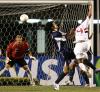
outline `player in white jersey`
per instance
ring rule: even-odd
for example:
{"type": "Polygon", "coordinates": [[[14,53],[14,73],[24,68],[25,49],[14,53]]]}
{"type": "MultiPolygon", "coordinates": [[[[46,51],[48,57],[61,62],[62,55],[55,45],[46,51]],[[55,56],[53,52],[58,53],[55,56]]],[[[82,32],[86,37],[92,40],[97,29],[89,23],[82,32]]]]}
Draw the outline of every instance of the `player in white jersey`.
{"type": "Polygon", "coordinates": [[[92,6],[89,2],[89,11],[87,16],[84,22],[81,23],[75,30],[75,39],[74,43],[77,43],[75,45],[74,52],[76,56],[77,59],[85,58],[89,58],[87,56],[87,52],[90,48],[88,47],[90,47],[88,43],[89,39],[91,39],[92,35],[90,38],[89,36],[89,32],[88,28],[90,23],[89,24],[92,13],[92,6]]]}
{"type": "Polygon", "coordinates": [[[88,40],[89,42],[88,35],[89,30],[88,32],[89,20],[90,16],[87,16],[86,20],[80,25],[76,28],[75,33],[75,39],[74,43],[76,43],[74,50],[75,54],[77,59],[82,58],[87,58],[87,54],[86,53],[89,49],[88,40]],[[80,49],[79,50],[79,48],[80,48],[80,49]],[[83,53],[83,54],[82,55],[82,53],[83,53]]]}
{"type": "MultiPolygon", "coordinates": [[[[70,34],[71,37],[72,35],[72,38],[75,37],[75,42],[74,40],[75,45],[74,52],[76,56],[76,58],[79,64],[79,66],[81,70],[81,72],[85,80],[87,85],[89,85],[89,81],[86,71],[87,73],[86,65],[85,67],[84,62],[88,62],[88,57],[87,53],[90,48],[89,41],[92,37],[93,34],[93,32],[89,38],[89,32],[88,28],[90,23],[89,24],[92,13],[92,6],[90,2],[89,5],[89,9],[88,14],[84,22],[83,22],[75,29],[71,29],[70,34]]],[[[85,63],[89,65],[88,66],[92,67],[94,66],[90,63],[85,63]]],[[[94,68],[95,70],[95,67],[94,68]]]]}

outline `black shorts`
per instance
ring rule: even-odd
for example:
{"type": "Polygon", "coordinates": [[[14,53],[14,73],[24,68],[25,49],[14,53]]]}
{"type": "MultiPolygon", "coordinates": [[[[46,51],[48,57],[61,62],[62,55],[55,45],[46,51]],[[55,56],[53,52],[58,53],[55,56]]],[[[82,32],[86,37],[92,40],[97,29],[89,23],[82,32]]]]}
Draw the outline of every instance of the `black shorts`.
{"type": "Polygon", "coordinates": [[[64,49],[62,53],[63,53],[64,59],[64,61],[68,64],[69,64],[71,60],[76,58],[74,53],[73,49],[69,48],[65,49],[64,49]]]}
{"type": "Polygon", "coordinates": [[[8,64],[12,67],[14,64],[17,64],[21,67],[25,66],[26,64],[27,66],[26,60],[25,62],[24,58],[20,59],[18,59],[12,60],[7,63],[8,64]]]}

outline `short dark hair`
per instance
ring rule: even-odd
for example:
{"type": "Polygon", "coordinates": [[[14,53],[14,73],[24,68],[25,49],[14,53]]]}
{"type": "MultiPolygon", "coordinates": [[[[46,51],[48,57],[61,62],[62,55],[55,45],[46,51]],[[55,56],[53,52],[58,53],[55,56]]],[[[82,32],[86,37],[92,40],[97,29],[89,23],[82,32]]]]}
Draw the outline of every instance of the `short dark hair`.
{"type": "Polygon", "coordinates": [[[18,35],[15,37],[22,38],[24,37],[22,35],[18,35]]]}
{"type": "Polygon", "coordinates": [[[17,37],[22,38],[22,41],[26,41],[28,40],[24,37],[22,36],[24,35],[19,34],[17,35],[16,35],[15,39],[17,37]]]}
{"type": "Polygon", "coordinates": [[[45,31],[51,31],[53,29],[51,28],[54,22],[55,21],[50,21],[52,22],[48,22],[45,26],[45,31]]]}

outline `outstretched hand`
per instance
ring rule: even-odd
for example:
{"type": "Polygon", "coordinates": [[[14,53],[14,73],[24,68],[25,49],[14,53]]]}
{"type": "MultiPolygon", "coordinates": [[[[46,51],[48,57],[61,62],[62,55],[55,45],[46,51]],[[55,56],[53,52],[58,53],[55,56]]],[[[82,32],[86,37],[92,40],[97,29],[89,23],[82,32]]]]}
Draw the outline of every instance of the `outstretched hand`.
{"type": "Polygon", "coordinates": [[[89,0],[88,3],[89,6],[92,6],[91,0],[89,0]]]}
{"type": "Polygon", "coordinates": [[[65,37],[67,38],[65,39],[73,39],[75,35],[75,29],[73,27],[69,32],[67,32],[65,37]]]}
{"type": "Polygon", "coordinates": [[[88,5],[88,10],[89,8],[88,13],[89,19],[91,17],[92,13],[92,4],[90,0],[89,0],[88,5]]]}

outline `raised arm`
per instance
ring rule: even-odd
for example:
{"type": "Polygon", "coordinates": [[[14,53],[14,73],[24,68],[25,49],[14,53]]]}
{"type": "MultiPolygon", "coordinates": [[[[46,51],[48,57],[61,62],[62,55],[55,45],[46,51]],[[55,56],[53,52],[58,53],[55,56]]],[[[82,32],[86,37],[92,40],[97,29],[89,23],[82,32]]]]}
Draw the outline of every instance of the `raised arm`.
{"type": "Polygon", "coordinates": [[[88,15],[86,15],[90,18],[92,15],[92,3],[90,1],[88,4],[88,15]]]}
{"type": "Polygon", "coordinates": [[[12,54],[11,56],[12,50],[11,48],[12,44],[10,44],[7,46],[6,55],[9,59],[12,59],[12,54]]]}
{"type": "Polygon", "coordinates": [[[93,36],[95,34],[93,33],[92,33],[89,37],[90,40],[93,36]]]}
{"type": "Polygon", "coordinates": [[[71,29],[66,35],[66,39],[73,39],[75,36],[75,28],[71,28],[71,29]]]}

